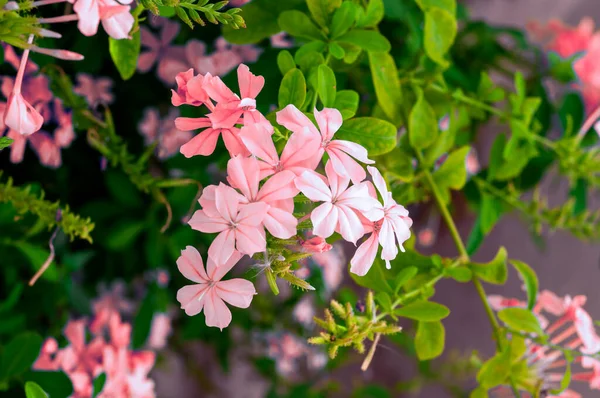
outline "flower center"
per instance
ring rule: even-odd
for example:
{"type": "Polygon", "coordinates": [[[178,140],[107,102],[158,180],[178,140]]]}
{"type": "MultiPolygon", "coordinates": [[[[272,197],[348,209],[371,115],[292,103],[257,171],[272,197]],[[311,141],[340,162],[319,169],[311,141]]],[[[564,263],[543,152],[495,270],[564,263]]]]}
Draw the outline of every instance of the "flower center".
{"type": "Polygon", "coordinates": [[[256,106],[256,100],[252,98],[243,98],[240,102],[238,106],[240,108],[245,111],[255,110],[256,106]]]}

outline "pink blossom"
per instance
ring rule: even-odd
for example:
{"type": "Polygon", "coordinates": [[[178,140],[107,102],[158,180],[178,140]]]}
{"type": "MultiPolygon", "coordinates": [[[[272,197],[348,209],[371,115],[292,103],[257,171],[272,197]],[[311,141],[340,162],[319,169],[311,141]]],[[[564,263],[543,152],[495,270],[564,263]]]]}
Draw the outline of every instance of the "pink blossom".
{"type": "Polygon", "coordinates": [[[328,244],[324,238],[316,236],[302,242],[301,246],[304,251],[311,253],[322,253],[331,250],[332,245],[328,244]]]}
{"type": "Polygon", "coordinates": [[[313,139],[310,133],[306,131],[299,131],[292,134],[288,140],[280,156],[276,149],[271,136],[273,131],[272,127],[270,123],[266,122],[253,123],[242,127],[240,134],[240,138],[250,153],[261,160],[261,179],[273,174],[288,170],[298,175],[307,170],[314,170],[320,161],[317,157],[319,149],[319,142],[313,139]]]}
{"type": "Polygon", "coordinates": [[[99,23],[102,22],[103,27],[109,36],[115,39],[127,39],[134,23],[134,18],[130,13],[130,6],[121,4],[113,0],[69,0],[74,3],[73,9],[79,18],[78,27],[81,33],[86,36],[94,36],[97,32],[99,23]]]}
{"type": "Polygon", "coordinates": [[[194,72],[191,68],[185,72],[178,73],[176,77],[177,90],[172,90],[172,104],[175,106],[179,106],[183,104],[198,106],[205,104],[209,109],[213,109],[213,105],[203,87],[205,83],[206,79],[210,79],[210,76],[198,75],[194,76],[194,72]]]}
{"type": "Polygon", "coordinates": [[[163,313],[156,313],[153,317],[150,329],[148,340],[148,346],[153,349],[159,350],[164,348],[167,344],[167,340],[172,331],[171,321],[171,317],[167,314],[163,313]]]}
{"type": "Polygon", "coordinates": [[[199,155],[206,156],[211,155],[215,150],[219,136],[221,136],[226,147],[231,156],[242,155],[247,155],[248,152],[240,137],[240,129],[235,127],[227,128],[215,128],[213,124],[209,118],[190,118],[180,117],[175,120],[176,128],[182,131],[188,131],[203,128],[205,129],[182,146],[180,150],[183,155],[188,158],[199,155]]]}
{"type": "Polygon", "coordinates": [[[304,296],[295,306],[293,310],[293,316],[296,321],[305,326],[309,326],[314,323],[313,318],[316,314],[315,306],[311,296],[304,296]]]}
{"type": "Polygon", "coordinates": [[[347,262],[343,249],[338,245],[333,245],[332,250],[326,252],[313,254],[312,259],[316,265],[322,268],[322,273],[326,288],[330,291],[336,290],[340,285],[346,272],[347,262]]]}
{"type": "Polygon", "coordinates": [[[179,113],[177,109],[171,109],[166,117],[161,119],[157,109],[153,108],[147,108],[144,112],[144,117],[137,128],[144,137],[144,141],[146,145],[150,145],[157,141],[157,155],[159,159],[166,159],[179,152],[180,148],[192,138],[192,132],[179,130],[176,126],[175,121],[178,117],[179,113]]]}
{"type": "Polygon", "coordinates": [[[339,232],[345,240],[355,243],[358,239],[364,235],[364,229],[357,213],[359,211],[368,211],[377,205],[377,201],[369,196],[367,183],[361,183],[348,188],[350,179],[335,172],[332,160],[326,163],[325,169],[328,181],[324,181],[316,172],[305,171],[295,181],[296,186],[306,197],[315,202],[325,202],[311,211],[311,220],[313,224],[313,233],[323,238],[327,238],[335,232],[339,232]]]}
{"type": "Polygon", "coordinates": [[[305,131],[307,129],[311,132],[315,139],[320,141],[321,148],[319,152],[315,155],[317,159],[321,159],[325,151],[328,154],[334,168],[335,172],[343,177],[349,177],[355,185],[361,182],[366,178],[366,173],[363,168],[354,158],[365,164],[372,164],[375,162],[368,158],[368,154],[366,149],[360,145],[350,141],[340,140],[333,140],[334,133],[341,127],[343,120],[341,114],[337,109],[331,108],[325,108],[320,112],[315,109],[314,115],[320,130],[317,130],[314,125],[307,116],[300,111],[293,105],[289,105],[281,111],[277,113],[277,122],[293,132],[305,131]]]}
{"type": "Polygon", "coordinates": [[[528,24],[527,28],[537,41],[544,42],[547,49],[557,52],[562,57],[566,58],[578,53],[586,50],[594,33],[594,22],[591,18],[587,17],[581,20],[578,26],[572,27],[564,25],[560,20],[554,19],[549,21],[545,26],[536,22],[532,22],[528,24]]]}
{"type": "Polygon", "coordinates": [[[350,271],[361,276],[366,275],[372,265],[377,253],[378,243],[382,246],[381,258],[385,260],[387,269],[391,268],[390,261],[394,259],[398,254],[398,247],[404,252],[403,242],[410,238],[410,228],[412,225],[412,221],[408,216],[408,211],[402,206],[397,204],[388,190],[385,181],[378,170],[373,167],[367,167],[372,177],[373,181],[383,200],[383,205],[378,204],[364,213],[366,217],[372,224],[367,228],[373,231],[371,236],[364,242],[360,245],[351,261],[351,266],[350,271]]]}
{"type": "Polygon", "coordinates": [[[270,206],[262,202],[243,204],[244,199],[232,187],[221,184],[213,190],[204,191],[199,203],[207,203],[207,196],[214,194],[214,205],[204,205],[202,210],[196,211],[188,223],[193,229],[206,233],[219,233],[209,248],[208,255],[216,264],[225,264],[234,253],[236,248],[240,253],[250,255],[266,250],[266,240],[263,222],[270,206]]]}
{"type": "Polygon", "coordinates": [[[40,353],[38,357],[32,366],[32,369],[36,370],[57,371],[60,369],[61,360],[57,341],[53,338],[49,338],[45,340],[42,346],[40,353]]]}
{"type": "Polygon", "coordinates": [[[114,101],[114,97],[111,91],[113,83],[111,79],[106,77],[95,78],[85,73],[79,73],[76,77],[78,84],[74,87],[74,92],[85,97],[88,103],[91,107],[95,107],[101,104],[107,105],[112,103],[114,101]]]}
{"type": "Polygon", "coordinates": [[[180,29],[179,23],[172,21],[167,18],[161,18],[160,33],[156,36],[145,26],[140,26],[141,41],[141,45],[147,49],[141,52],[137,64],[137,69],[143,73],[148,72],[154,64],[158,62],[158,74],[161,78],[172,77],[165,73],[170,69],[169,64],[174,56],[173,52],[177,50],[171,44],[178,34],[180,29]]]}
{"type": "Polygon", "coordinates": [[[258,160],[252,157],[246,158],[237,155],[229,161],[227,166],[228,180],[231,186],[240,190],[246,203],[263,203],[268,205],[268,210],[262,222],[267,230],[275,237],[283,239],[288,239],[296,234],[297,219],[293,215],[293,198],[299,193],[294,184],[295,174],[289,171],[283,171],[273,176],[260,187],[260,170],[258,160]]]}
{"type": "Polygon", "coordinates": [[[177,294],[177,299],[188,316],[193,316],[204,310],[207,326],[218,327],[222,330],[231,323],[232,315],[225,302],[239,308],[248,308],[256,291],[252,283],[246,280],[237,278],[225,281],[220,281],[242,257],[241,253],[234,251],[225,262],[216,262],[209,255],[206,270],[199,252],[191,246],[187,246],[177,261],[179,271],[188,279],[197,284],[182,287],[177,294]]]}
{"type": "Polygon", "coordinates": [[[215,42],[215,50],[209,54],[206,53],[206,45],[202,42],[198,40],[189,40],[186,44],[185,48],[186,58],[190,65],[201,74],[210,74],[213,76],[225,76],[241,63],[252,63],[257,61],[260,55],[262,50],[258,47],[250,45],[233,45],[227,42],[223,37],[219,37],[215,42]]]}
{"type": "Polygon", "coordinates": [[[270,42],[272,47],[275,48],[289,48],[293,47],[293,42],[288,36],[285,32],[280,32],[270,37],[270,42]]]}

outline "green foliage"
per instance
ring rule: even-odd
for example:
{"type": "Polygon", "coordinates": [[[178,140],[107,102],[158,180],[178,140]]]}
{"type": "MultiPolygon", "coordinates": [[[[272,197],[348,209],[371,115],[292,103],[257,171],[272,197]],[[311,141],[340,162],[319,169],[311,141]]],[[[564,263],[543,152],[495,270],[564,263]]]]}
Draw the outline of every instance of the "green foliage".
{"type": "Polygon", "coordinates": [[[48,395],[39,385],[34,382],[29,381],[25,383],[25,392],[26,398],[46,398],[49,396],[48,395]]]}
{"type": "Polygon", "coordinates": [[[2,348],[0,359],[0,391],[2,386],[7,386],[10,379],[18,377],[27,371],[31,366],[39,354],[42,343],[42,338],[34,332],[25,332],[15,337],[2,348]]]}
{"type": "Polygon", "coordinates": [[[450,311],[446,306],[437,303],[426,301],[416,301],[400,308],[394,311],[394,315],[424,322],[433,322],[442,320],[449,315],[450,311]]]}
{"type": "Polygon", "coordinates": [[[143,8],[139,7],[133,12],[137,19],[132,30],[131,38],[118,40],[109,37],[109,51],[112,59],[123,80],[129,80],[135,73],[141,48],[141,37],[137,17],[143,8]]]}
{"type": "Polygon", "coordinates": [[[246,23],[244,19],[240,14],[241,8],[231,8],[225,11],[219,11],[228,4],[228,1],[219,1],[215,3],[209,3],[209,0],[170,0],[163,3],[162,0],[145,0],[146,3],[150,4],[149,8],[154,14],[158,14],[158,8],[159,6],[172,8],[177,16],[192,29],[194,28],[194,22],[204,27],[206,24],[205,20],[212,24],[221,24],[229,27],[235,30],[246,27],[246,23]],[[201,17],[200,12],[204,15],[204,19],[201,17]]]}
{"type": "Polygon", "coordinates": [[[522,331],[523,332],[536,334],[539,336],[543,336],[544,332],[541,327],[537,318],[531,311],[523,308],[511,307],[513,308],[505,308],[498,313],[498,317],[509,327],[514,330],[522,331]]]}
{"type": "Polygon", "coordinates": [[[13,140],[7,137],[0,137],[0,150],[10,147],[10,146],[13,142],[13,140]]]}
{"type": "Polygon", "coordinates": [[[410,113],[408,126],[409,128],[409,138],[411,146],[417,149],[424,149],[431,145],[436,141],[438,134],[438,127],[437,118],[435,112],[426,99],[422,91],[417,91],[417,100],[410,113]]]}
{"type": "Polygon", "coordinates": [[[294,67],[288,70],[285,74],[280,87],[278,100],[280,109],[282,109],[288,104],[292,104],[299,108],[304,104],[306,97],[306,81],[302,72],[294,67]]]}
{"type": "Polygon", "coordinates": [[[539,285],[538,279],[536,273],[530,266],[523,262],[516,260],[511,259],[510,262],[517,271],[518,271],[521,278],[524,283],[527,294],[528,300],[528,309],[532,311],[537,301],[537,296],[539,285]]]}
{"type": "Polygon", "coordinates": [[[336,78],[334,73],[332,69],[326,65],[324,64],[318,66],[318,91],[319,97],[322,103],[326,107],[332,107],[335,105],[336,93],[336,78]]]}
{"type": "Polygon", "coordinates": [[[383,120],[371,117],[357,117],[346,121],[336,134],[337,138],[355,142],[363,146],[367,149],[370,156],[376,156],[384,154],[392,150],[396,145],[396,127],[390,123],[383,120]]]}
{"type": "Polygon", "coordinates": [[[470,266],[474,274],[479,278],[489,283],[494,284],[501,285],[506,282],[508,273],[507,268],[507,253],[505,248],[501,247],[493,260],[488,263],[471,263],[470,266]]]}
{"type": "Polygon", "coordinates": [[[415,339],[415,346],[418,359],[423,361],[433,359],[439,356],[443,353],[445,344],[445,329],[443,325],[440,321],[436,321],[426,322],[422,321],[418,323],[415,339]]]}

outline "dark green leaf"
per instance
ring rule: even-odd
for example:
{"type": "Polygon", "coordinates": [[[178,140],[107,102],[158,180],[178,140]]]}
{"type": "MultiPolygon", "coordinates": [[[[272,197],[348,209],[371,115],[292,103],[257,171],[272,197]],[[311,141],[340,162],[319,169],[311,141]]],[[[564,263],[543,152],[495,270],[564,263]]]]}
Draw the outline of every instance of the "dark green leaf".
{"type": "Polygon", "coordinates": [[[415,338],[415,347],[418,359],[422,361],[435,358],[442,354],[444,350],[445,340],[445,330],[443,324],[439,321],[434,322],[419,322],[415,338]]]}
{"type": "Polygon", "coordinates": [[[333,40],[344,34],[351,28],[355,21],[356,11],[356,6],[354,3],[346,1],[336,10],[333,16],[331,25],[330,30],[330,35],[333,40]]]}
{"type": "Polygon", "coordinates": [[[388,118],[397,126],[401,124],[402,118],[402,91],[396,65],[393,58],[389,53],[381,52],[369,52],[369,63],[374,86],[379,105],[383,110],[388,118]]]}
{"type": "Polygon", "coordinates": [[[288,71],[283,78],[279,91],[278,101],[280,109],[282,109],[289,104],[292,104],[299,108],[303,105],[306,97],[306,82],[303,73],[298,69],[295,68],[288,71]]]}
{"type": "Polygon", "coordinates": [[[313,18],[321,27],[326,28],[329,26],[329,15],[337,8],[342,4],[342,0],[306,0],[309,10],[313,18]]]}
{"type": "Polygon", "coordinates": [[[438,303],[426,301],[417,301],[395,310],[394,313],[395,315],[420,321],[429,322],[438,321],[447,317],[451,311],[445,306],[438,303]]]}
{"type": "Polygon", "coordinates": [[[484,235],[486,235],[490,232],[501,217],[503,212],[503,203],[500,199],[496,197],[486,193],[482,193],[482,199],[480,211],[481,223],[481,229],[484,235]]]}
{"type": "Polygon", "coordinates": [[[31,332],[25,332],[13,338],[3,349],[2,352],[0,367],[0,380],[4,380],[21,375],[30,368],[38,356],[42,345],[42,339],[38,334],[31,332]]]}
{"type": "Polygon", "coordinates": [[[359,144],[363,146],[367,149],[370,156],[375,156],[387,153],[395,148],[397,132],[396,127],[392,124],[383,120],[371,117],[359,117],[344,121],[344,123],[336,134],[337,138],[351,141],[359,144]]]}
{"type": "Polygon", "coordinates": [[[418,94],[418,98],[410,113],[409,120],[409,139],[411,146],[417,149],[424,149],[431,145],[437,140],[438,134],[438,122],[434,110],[424,97],[423,93],[419,90],[418,94]]]}
{"type": "Polygon", "coordinates": [[[339,37],[337,41],[351,44],[357,46],[366,51],[379,52],[390,52],[391,46],[387,38],[378,32],[370,30],[354,29],[339,37]]]}
{"type": "Polygon", "coordinates": [[[334,107],[335,103],[336,93],[336,78],[334,73],[332,69],[326,65],[324,64],[318,66],[318,93],[321,100],[324,106],[329,108],[334,107]]]}
{"type": "Polygon", "coordinates": [[[352,118],[356,113],[359,103],[359,96],[357,92],[352,90],[341,90],[336,93],[336,97],[334,107],[340,111],[344,120],[352,118]]]}
{"type": "Polygon", "coordinates": [[[287,72],[295,68],[296,66],[294,59],[288,50],[283,50],[278,53],[277,59],[277,63],[281,74],[285,76],[287,72]]]}
{"type": "Polygon", "coordinates": [[[467,246],[466,248],[469,255],[473,255],[477,251],[481,245],[483,241],[484,236],[481,227],[481,215],[479,214],[475,220],[467,241],[467,246]]]}
{"type": "Polygon", "coordinates": [[[525,286],[528,298],[528,309],[532,310],[535,305],[537,300],[537,296],[539,285],[538,278],[534,270],[530,266],[523,262],[516,260],[510,260],[510,262],[513,266],[519,273],[522,280],[525,286]]]}
{"type": "Polygon", "coordinates": [[[137,62],[140,52],[141,47],[140,32],[138,29],[137,31],[133,33],[131,39],[125,39],[117,40],[109,37],[109,51],[113,61],[123,80],[127,80],[131,78],[135,72],[137,66],[137,62]]]}
{"type": "Polygon", "coordinates": [[[542,337],[544,333],[536,316],[529,310],[517,307],[509,307],[511,308],[506,308],[498,312],[498,317],[511,329],[527,333],[532,333],[542,337]]]}
{"type": "Polygon", "coordinates": [[[150,289],[146,295],[136,315],[133,323],[132,340],[132,345],[134,349],[138,349],[144,345],[148,337],[156,305],[155,294],[155,290],[150,289]]]}
{"type": "Polygon", "coordinates": [[[56,397],[69,397],[73,392],[72,382],[69,377],[62,371],[29,371],[23,375],[23,379],[33,381],[39,385],[49,394],[51,398],[56,397]]]}
{"type": "Polygon", "coordinates": [[[95,378],[93,382],[93,397],[97,397],[101,392],[104,387],[106,380],[107,377],[105,373],[102,373],[95,378]]]}
{"type": "Polygon", "coordinates": [[[471,263],[471,269],[479,278],[489,283],[501,285],[505,283],[507,279],[507,253],[505,248],[501,247],[493,260],[488,263],[471,263]]]}
{"type": "Polygon", "coordinates": [[[29,381],[25,383],[25,390],[26,398],[46,398],[49,396],[48,395],[39,385],[34,382],[30,381],[29,381]]]}
{"type": "Polygon", "coordinates": [[[113,226],[113,230],[106,240],[106,247],[114,251],[121,251],[132,246],[135,241],[143,231],[146,226],[145,222],[131,219],[126,219],[120,221],[113,226]]]}
{"type": "Polygon", "coordinates": [[[305,13],[295,10],[291,10],[289,11],[285,11],[280,15],[278,20],[281,28],[292,36],[316,40],[322,40],[324,37],[319,29],[310,19],[305,13]]]}

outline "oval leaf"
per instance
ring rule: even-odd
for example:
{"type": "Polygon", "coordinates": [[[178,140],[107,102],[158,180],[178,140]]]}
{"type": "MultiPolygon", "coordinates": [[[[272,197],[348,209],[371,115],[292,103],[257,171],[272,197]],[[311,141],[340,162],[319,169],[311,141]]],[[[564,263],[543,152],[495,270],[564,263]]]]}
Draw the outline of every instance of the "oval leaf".
{"type": "Polygon", "coordinates": [[[334,39],[344,34],[351,28],[354,23],[356,14],[356,5],[351,2],[344,2],[341,7],[336,10],[333,16],[331,25],[330,30],[330,35],[332,39],[334,39]]]}
{"type": "Polygon", "coordinates": [[[283,79],[279,90],[278,101],[280,109],[282,109],[291,103],[297,107],[302,107],[306,97],[306,81],[302,72],[299,69],[295,68],[288,71],[285,75],[283,79]]]}
{"type": "Polygon", "coordinates": [[[348,43],[355,45],[366,51],[379,52],[389,52],[391,48],[390,42],[383,35],[376,31],[370,30],[354,29],[339,37],[337,41],[348,43]]]}
{"type": "Polygon", "coordinates": [[[450,311],[446,306],[438,303],[426,301],[418,301],[407,305],[394,311],[395,315],[420,321],[429,322],[438,321],[445,318],[449,315],[450,311]]]}
{"type": "Polygon", "coordinates": [[[140,51],[141,46],[140,31],[138,30],[132,34],[132,39],[125,39],[117,40],[109,37],[109,50],[111,57],[123,80],[127,80],[131,78],[135,72],[140,51]]]}
{"type": "Polygon", "coordinates": [[[449,65],[444,56],[452,45],[457,33],[457,22],[455,17],[447,11],[437,7],[433,7],[425,13],[425,28],[424,32],[425,50],[428,56],[437,63],[443,66],[449,65]]]}
{"type": "Polygon", "coordinates": [[[519,273],[523,282],[524,282],[528,298],[528,309],[532,310],[536,303],[538,290],[539,285],[538,278],[534,270],[527,264],[517,260],[510,260],[510,262],[513,266],[519,273]]]}
{"type": "Polygon", "coordinates": [[[286,73],[296,67],[296,64],[293,57],[290,52],[286,50],[283,50],[278,53],[277,60],[277,64],[281,73],[285,76],[286,73]]]}
{"type": "Polygon", "coordinates": [[[319,29],[310,19],[307,15],[300,11],[294,10],[286,11],[281,14],[278,19],[281,29],[293,36],[316,40],[323,39],[323,35],[319,29]]]}
{"type": "Polygon", "coordinates": [[[477,375],[477,381],[484,387],[488,389],[499,385],[505,382],[509,375],[511,369],[510,350],[506,350],[506,351],[499,353],[484,363],[477,375]]]}
{"type": "Polygon", "coordinates": [[[357,92],[352,90],[341,90],[336,93],[336,97],[334,107],[340,111],[344,120],[352,118],[356,113],[359,103],[359,96],[357,92]]]}
{"type": "Polygon", "coordinates": [[[471,269],[479,278],[489,283],[501,285],[505,283],[507,279],[507,253],[505,248],[501,247],[493,260],[488,263],[471,263],[471,269]]]}
{"type": "Polygon", "coordinates": [[[444,350],[445,340],[445,328],[441,322],[437,321],[438,322],[419,322],[415,338],[415,347],[418,358],[423,361],[435,358],[442,354],[444,350]]]}
{"type": "Polygon", "coordinates": [[[25,383],[25,390],[26,398],[46,398],[49,396],[48,395],[39,385],[34,382],[29,381],[25,383]]]}
{"type": "Polygon", "coordinates": [[[498,317],[511,329],[528,333],[533,333],[541,336],[545,334],[536,316],[530,311],[523,308],[511,307],[502,310],[498,313],[498,317]]]}
{"type": "Polygon", "coordinates": [[[369,52],[369,63],[378,103],[385,113],[388,118],[397,126],[401,124],[402,104],[402,91],[396,65],[392,56],[386,52],[369,52]]]}
{"type": "Polygon", "coordinates": [[[326,107],[330,108],[335,106],[336,90],[336,78],[334,73],[332,69],[325,64],[321,64],[318,68],[318,93],[322,103],[326,107]]]}
{"type": "Polygon", "coordinates": [[[336,138],[347,140],[357,143],[363,146],[367,149],[370,156],[376,156],[384,154],[391,151],[396,147],[397,133],[396,127],[392,124],[384,120],[371,117],[360,117],[345,121],[336,134],[336,138]]]}
{"type": "Polygon", "coordinates": [[[0,365],[0,380],[4,380],[13,377],[18,376],[31,368],[39,353],[42,345],[42,338],[37,334],[30,332],[25,332],[15,337],[5,346],[2,353],[2,361],[0,365]]]}
{"type": "Polygon", "coordinates": [[[423,93],[419,90],[418,94],[418,98],[409,115],[409,139],[411,146],[417,149],[422,149],[426,148],[435,142],[438,136],[438,122],[434,110],[424,97],[423,93]]]}
{"type": "Polygon", "coordinates": [[[416,276],[418,272],[417,268],[413,266],[409,266],[409,267],[402,269],[397,275],[394,281],[395,294],[398,294],[399,290],[408,282],[416,276]]]}

